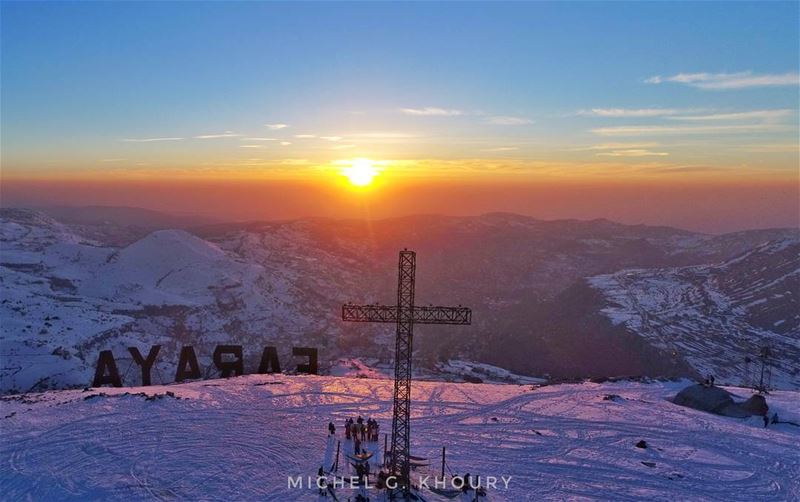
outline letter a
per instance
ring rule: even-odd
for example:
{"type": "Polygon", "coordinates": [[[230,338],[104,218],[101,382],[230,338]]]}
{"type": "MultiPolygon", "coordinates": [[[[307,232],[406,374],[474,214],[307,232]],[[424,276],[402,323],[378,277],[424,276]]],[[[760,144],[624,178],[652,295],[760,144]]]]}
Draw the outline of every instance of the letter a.
{"type": "Polygon", "coordinates": [[[268,346],[264,348],[258,371],[259,374],[280,373],[281,369],[276,348],[273,346],[268,346]]]}
{"type": "Polygon", "coordinates": [[[195,353],[192,346],[184,346],[182,348],[178,365],[175,378],[175,382],[181,382],[187,379],[201,379],[201,374],[195,353]],[[188,363],[189,368],[186,367],[188,363]]]}
{"type": "Polygon", "coordinates": [[[122,387],[121,379],[111,350],[106,350],[100,352],[92,385],[94,387],[100,387],[106,384],[110,384],[116,387],[122,387]]]}

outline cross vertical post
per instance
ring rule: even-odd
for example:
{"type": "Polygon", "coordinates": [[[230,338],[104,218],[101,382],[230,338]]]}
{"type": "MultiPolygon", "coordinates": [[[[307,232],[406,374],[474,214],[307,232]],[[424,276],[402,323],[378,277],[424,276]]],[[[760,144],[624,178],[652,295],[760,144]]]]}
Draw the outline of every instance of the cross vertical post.
{"type": "Polygon", "coordinates": [[[404,250],[399,253],[397,297],[397,304],[389,306],[381,305],[357,305],[350,303],[344,304],[342,308],[342,319],[346,321],[392,323],[396,324],[395,369],[394,378],[392,432],[389,469],[391,475],[395,476],[402,496],[408,500],[411,494],[410,461],[410,426],[413,330],[415,324],[441,324],[464,325],[471,324],[471,310],[466,307],[444,307],[438,306],[416,307],[415,302],[415,288],[416,254],[412,251],[404,250]]]}
{"type": "Polygon", "coordinates": [[[395,373],[393,401],[392,444],[391,471],[400,475],[401,484],[404,489],[409,488],[406,484],[410,478],[410,419],[413,335],[413,316],[415,285],[416,256],[414,251],[400,251],[399,260],[397,305],[398,313],[397,315],[395,373]]]}

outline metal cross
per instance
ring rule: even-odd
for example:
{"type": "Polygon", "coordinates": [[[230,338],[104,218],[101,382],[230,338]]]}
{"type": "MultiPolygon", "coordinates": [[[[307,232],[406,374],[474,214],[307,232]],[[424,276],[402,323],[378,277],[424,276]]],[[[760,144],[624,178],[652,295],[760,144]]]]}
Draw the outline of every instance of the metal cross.
{"type": "Polygon", "coordinates": [[[396,341],[392,432],[391,473],[395,475],[403,492],[407,495],[410,489],[410,420],[413,332],[414,324],[446,324],[467,325],[471,323],[471,309],[464,307],[443,307],[439,306],[419,307],[414,305],[415,285],[415,255],[413,251],[404,250],[399,253],[399,270],[397,296],[397,306],[344,304],[342,308],[342,317],[343,321],[365,322],[396,323],[397,329],[396,341]]]}

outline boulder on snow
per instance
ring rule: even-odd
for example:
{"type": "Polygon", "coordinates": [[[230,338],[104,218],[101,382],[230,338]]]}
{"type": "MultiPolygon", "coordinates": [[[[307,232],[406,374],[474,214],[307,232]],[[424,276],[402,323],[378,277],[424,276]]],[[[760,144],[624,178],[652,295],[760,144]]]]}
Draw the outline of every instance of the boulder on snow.
{"type": "Polygon", "coordinates": [[[678,393],[673,400],[675,404],[713,413],[719,413],[724,409],[735,403],[730,393],[719,387],[712,386],[708,387],[700,384],[696,384],[685,388],[678,393]]]}
{"type": "Polygon", "coordinates": [[[757,394],[752,396],[740,405],[743,410],[749,411],[751,415],[755,415],[766,416],[770,407],[767,404],[764,396],[760,394],[757,394]]]}
{"type": "Polygon", "coordinates": [[[758,402],[759,397],[764,408],[767,406],[763,396],[754,396],[741,404],[734,401],[732,394],[719,387],[695,384],[681,390],[673,399],[673,403],[683,406],[720,415],[738,418],[743,418],[753,415],[761,415],[766,413],[758,402]]]}

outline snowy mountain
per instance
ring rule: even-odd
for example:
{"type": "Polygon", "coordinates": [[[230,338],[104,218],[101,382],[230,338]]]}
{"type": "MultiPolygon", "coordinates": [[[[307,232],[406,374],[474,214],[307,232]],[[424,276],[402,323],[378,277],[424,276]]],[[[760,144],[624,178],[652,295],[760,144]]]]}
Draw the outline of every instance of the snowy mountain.
{"type": "MultiPolygon", "coordinates": [[[[79,500],[134,499],[319,501],[315,488],[289,486],[288,478],[315,476],[321,464],[330,469],[336,450],[334,441],[326,440],[328,420],[334,421],[345,454],[352,445],[342,435],[343,420],[360,414],[378,419],[382,433],[391,428],[392,380],[280,375],[251,375],[236,378],[158,387],[56,391],[0,398],[0,421],[5,439],[0,445],[0,493],[8,500],[79,500]]],[[[798,500],[800,496],[800,463],[797,456],[800,428],[784,422],[765,429],[760,418],[736,419],[684,408],[669,401],[687,382],[616,383],[532,386],[413,382],[412,454],[429,459],[430,466],[414,470],[416,478],[440,474],[441,447],[446,446],[446,473],[509,478],[507,490],[501,482],[489,494],[488,501],[561,500],[798,500]]],[[[797,391],[777,391],[766,397],[771,410],[785,422],[800,423],[800,398],[797,391]]],[[[367,445],[375,465],[380,462],[383,439],[367,445]]],[[[349,476],[353,471],[342,456],[338,476],[349,476]]],[[[353,490],[339,489],[340,500],[355,496],[353,490]]],[[[432,502],[445,501],[426,490],[423,495],[432,502]]],[[[744,389],[728,388],[743,399],[750,394],[744,389]]]]}
{"type": "Polygon", "coordinates": [[[630,270],[590,278],[588,283],[603,292],[609,303],[602,311],[616,324],[621,324],[655,346],[680,355],[701,374],[713,374],[722,381],[752,384],[761,365],[756,360],[763,346],[769,347],[773,356],[770,360],[772,385],[781,388],[800,388],[800,240],[784,239],[763,244],[736,257],[715,265],[660,269],[630,270]]]}
{"type": "Polygon", "coordinates": [[[37,213],[14,213],[0,226],[2,265],[0,310],[2,345],[2,386],[6,390],[86,385],[90,380],[99,350],[115,349],[125,363],[127,347],[136,346],[145,351],[149,344],[162,344],[164,365],[157,365],[157,374],[162,381],[168,381],[178,357],[172,357],[182,345],[197,345],[207,364],[215,343],[241,343],[254,347],[280,343],[285,337],[313,332],[313,318],[296,316],[291,305],[296,302],[286,277],[270,273],[258,264],[242,262],[211,243],[181,230],[156,231],[124,248],[107,247],[81,238],[59,223],[37,213]],[[266,327],[271,329],[270,337],[259,340],[266,327]],[[288,336],[279,329],[291,329],[288,336]]]}
{"type": "Polygon", "coordinates": [[[474,324],[469,327],[419,327],[415,340],[417,365],[434,371],[448,360],[483,362],[529,375],[549,374],[559,378],[629,374],[690,375],[693,367],[681,358],[665,362],[663,346],[614,325],[599,311],[606,307],[603,295],[590,287],[581,288],[584,278],[634,268],[676,267],[726,261],[764,242],[793,236],[792,230],[771,230],[712,236],[663,227],[621,225],[607,221],[543,221],[517,215],[491,214],[474,217],[419,216],[370,222],[326,219],[208,225],[200,227],[156,230],[141,236],[139,230],[149,216],[125,210],[119,224],[110,219],[116,212],[106,210],[100,220],[72,212],[66,224],[35,210],[1,209],[0,222],[0,392],[86,386],[90,382],[99,351],[113,350],[126,385],[140,383],[127,348],[163,345],[153,373],[154,383],[171,383],[181,346],[194,345],[206,376],[215,375],[210,357],[216,344],[243,344],[246,372],[255,371],[263,346],[276,345],[285,367],[292,367],[291,346],[318,346],[323,371],[340,358],[375,358],[383,366],[391,360],[393,327],[343,324],[339,317],[342,302],[394,304],[397,251],[406,247],[418,252],[417,303],[472,306],[474,324]]]}

